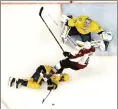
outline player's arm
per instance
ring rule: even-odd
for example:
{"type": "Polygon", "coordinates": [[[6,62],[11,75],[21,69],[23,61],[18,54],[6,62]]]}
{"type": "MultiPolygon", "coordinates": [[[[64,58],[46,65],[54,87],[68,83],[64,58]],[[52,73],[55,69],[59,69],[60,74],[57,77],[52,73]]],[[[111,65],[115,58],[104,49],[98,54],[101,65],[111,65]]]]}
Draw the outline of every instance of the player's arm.
{"type": "Polygon", "coordinates": [[[93,21],[92,20],[93,32],[95,32],[100,35],[100,33],[101,35],[104,30],[97,22],[93,21]]]}
{"type": "Polygon", "coordinates": [[[92,52],[90,51],[95,52],[95,48],[90,47],[92,48],[88,49],[82,48],[84,49],[82,49],[76,54],[71,57],[72,59],[84,56],[84,55],[89,53],[92,52]]]}
{"type": "Polygon", "coordinates": [[[57,84],[55,83],[50,79],[48,79],[47,82],[47,90],[57,89],[55,88],[57,88],[57,84]]]}
{"type": "Polygon", "coordinates": [[[98,24],[98,28],[96,30],[97,34],[100,35],[104,32],[104,29],[100,26],[98,24]]]}
{"type": "Polygon", "coordinates": [[[96,25],[97,25],[95,29],[96,29],[95,32],[97,32],[99,36],[103,39],[103,44],[104,44],[102,48],[106,49],[104,50],[106,51],[108,47],[109,43],[109,41],[111,41],[113,37],[111,33],[112,32],[107,32],[101,27],[96,23],[96,25]]]}
{"type": "Polygon", "coordinates": [[[50,90],[55,89],[59,86],[58,85],[60,78],[60,74],[55,74],[57,75],[52,75],[47,81],[47,89],[50,90]]]}
{"type": "Polygon", "coordinates": [[[104,40],[110,40],[108,41],[112,40],[112,36],[111,32],[106,32],[98,23],[94,21],[94,32],[95,32],[104,40]]]}
{"type": "Polygon", "coordinates": [[[67,23],[67,26],[74,27],[77,21],[77,18],[70,18],[67,23]]]}
{"type": "Polygon", "coordinates": [[[77,58],[83,56],[85,56],[83,55],[89,53],[92,47],[91,48],[91,43],[89,42],[85,42],[83,46],[79,51],[77,54],[73,55],[69,52],[64,52],[63,54],[66,58],[66,56],[71,59],[77,58]]]}

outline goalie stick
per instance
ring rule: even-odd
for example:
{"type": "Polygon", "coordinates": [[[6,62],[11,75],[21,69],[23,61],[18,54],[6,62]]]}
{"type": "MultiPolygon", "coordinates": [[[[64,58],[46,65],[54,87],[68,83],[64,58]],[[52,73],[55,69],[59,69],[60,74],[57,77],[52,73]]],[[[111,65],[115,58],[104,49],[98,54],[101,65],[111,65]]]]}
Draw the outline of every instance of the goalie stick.
{"type": "Polygon", "coordinates": [[[44,8],[45,7],[41,7],[40,12],[39,10],[39,15],[45,24],[48,29],[51,33],[54,38],[64,53],[64,51],[62,47],[52,32],[51,29],[50,29],[45,21],[42,16],[42,12],[44,8]]]}

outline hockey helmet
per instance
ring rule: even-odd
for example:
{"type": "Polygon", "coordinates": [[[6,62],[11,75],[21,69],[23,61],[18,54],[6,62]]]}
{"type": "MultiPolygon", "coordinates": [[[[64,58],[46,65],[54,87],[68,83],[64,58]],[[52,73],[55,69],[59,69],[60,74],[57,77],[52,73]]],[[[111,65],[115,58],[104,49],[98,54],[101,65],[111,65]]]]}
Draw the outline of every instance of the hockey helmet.
{"type": "Polygon", "coordinates": [[[68,81],[69,79],[69,75],[65,73],[61,74],[61,80],[59,81],[68,81]]]}
{"type": "Polygon", "coordinates": [[[58,83],[60,79],[60,74],[55,74],[49,78],[53,81],[51,82],[53,82],[57,84],[58,84],[58,83]]]}

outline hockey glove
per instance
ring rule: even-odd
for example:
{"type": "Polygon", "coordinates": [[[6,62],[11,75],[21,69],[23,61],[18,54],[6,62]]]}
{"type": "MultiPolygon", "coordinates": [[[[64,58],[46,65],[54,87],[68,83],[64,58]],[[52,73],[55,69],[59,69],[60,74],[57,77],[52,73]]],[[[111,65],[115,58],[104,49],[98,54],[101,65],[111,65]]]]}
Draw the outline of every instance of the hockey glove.
{"type": "Polygon", "coordinates": [[[73,18],[73,16],[71,15],[66,16],[69,18],[73,18]]]}
{"type": "Polygon", "coordinates": [[[55,88],[57,88],[57,84],[56,84],[53,82],[52,81],[50,78],[47,82],[48,85],[47,90],[57,89],[55,88]]]}
{"type": "Polygon", "coordinates": [[[69,58],[73,57],[71,56],[73,55],[69,52],[63,52],[63,54],[66,58],[66,56],[69,58]]]}

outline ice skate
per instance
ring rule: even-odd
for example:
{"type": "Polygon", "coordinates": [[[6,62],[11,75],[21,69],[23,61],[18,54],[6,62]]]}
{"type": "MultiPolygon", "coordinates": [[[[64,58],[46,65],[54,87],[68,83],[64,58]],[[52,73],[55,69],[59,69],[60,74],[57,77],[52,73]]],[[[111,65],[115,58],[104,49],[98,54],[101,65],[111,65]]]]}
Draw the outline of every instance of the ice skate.
{"type": "Polygon", "coordinates": [[[18,79],[16,82],[16,88],[20,88],[18,87],[22,85],[20,84],[22,84],[24,80],[22,79],[18,79]]]}
{"type": "Polygon", "coordinates": [[[8,83],[8,84],[11,88],[15,83],[16,79],[14,77],[10,77],[8,83]]]}

